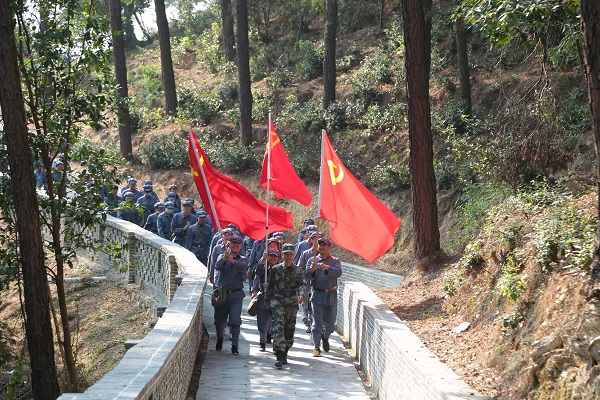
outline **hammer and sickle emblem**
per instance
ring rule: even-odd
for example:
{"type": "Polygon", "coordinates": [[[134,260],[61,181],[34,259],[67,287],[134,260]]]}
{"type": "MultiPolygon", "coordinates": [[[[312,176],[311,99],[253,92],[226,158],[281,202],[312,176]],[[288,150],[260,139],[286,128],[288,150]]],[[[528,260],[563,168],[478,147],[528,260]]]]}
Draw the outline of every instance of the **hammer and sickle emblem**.
{"type": "Polygon", "coordinates": [[[271,149],[273,149],[276,145],[280,143],[280,139],[275,131],[272,131],[270,132],[271,136],[271,149]]]}
{"type": "Polygon", "coordinates": [[[333,185],[337,185],[337,183],[341,182],[344,177],[344,173],[343,169],[341,165],[337,165],[336,167],[335,163],[331,160],[328,160],[327,163],[329,167],[331,180],[333,185]],[[339,172],[338,176],[336,176],[335,171],[336,168],[338,168],[339,172]]]}

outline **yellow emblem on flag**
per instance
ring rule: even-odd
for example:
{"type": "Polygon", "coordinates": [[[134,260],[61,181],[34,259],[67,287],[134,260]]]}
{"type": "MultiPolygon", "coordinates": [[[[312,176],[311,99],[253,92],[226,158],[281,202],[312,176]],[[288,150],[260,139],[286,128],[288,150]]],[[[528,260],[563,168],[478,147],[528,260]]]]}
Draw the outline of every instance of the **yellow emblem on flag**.
{"type": "Polygon", "coordinates": [[[343,180],[344,176],[344,172],[342,167],[341,165],[337,165],[336,167],[335,163],[331,160],[327,160],[327,163],[329,167],[331,180],[333,185],[336,185],[343,180]],[[336,168],[339,168],[339,172],[338,176],[336,176],[335,171],[336,168]]]}

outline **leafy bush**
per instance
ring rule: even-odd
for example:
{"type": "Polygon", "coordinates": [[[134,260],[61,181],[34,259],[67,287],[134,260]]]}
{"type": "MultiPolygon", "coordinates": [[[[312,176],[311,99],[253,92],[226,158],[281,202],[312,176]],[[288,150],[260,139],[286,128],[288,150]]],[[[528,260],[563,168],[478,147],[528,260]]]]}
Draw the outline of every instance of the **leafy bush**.
{"type": "Polygon", "coordinates": [[[323,68],[324,50],[323,43],[314,44],[309,41],[300,40],[298,44],[299,51],[298,51],[300,58],[296,65],[296,70],[297,74],[302,80],[307,81],[311,80],[323,74],[323,68]]]}
{"type": "Polygon", "coordinates": [[[293,95],[287,98],[280,115],[286,124],[290,125],[298,131],[307,132],[316,132],[325,126],[323,113],[320,104],[313,100],[310,100],[302,104],[299,103],[293,95]]]}
{"type": "Polygon", "coordinates": [[[218,73],[223,62],[220,51],[219,42],[221,34],[220,24],[216,22],[213,22],[210,29],[205,30],[199,37],[197,41],[199,46],[199,54],[200,64],[209,70],[213,74],[218,73]]]}
{"type": "Polygon", "coordinates": [[[368,174],[370,183],[384,191],[391,193],[400,189],[408,189],[411,185],[409,168],[405,165],[400,165],[396,167],[388,164],[380,163],[370,170],[368,174]]]}
{"type": "Polygon", "coordinates": [[[233,105],[237,103],[238,99],[238,86],[237,82],[229,81],[224,83],[218,87],[218,93],[223,107],[228,108],[232,107],[233,105]]]}
{"type": "Polygon", "coordinates": [[[330,103],[330,104],[324,113],[324,117],[327,130],[331,130],[335,128],[340,128],[345,126],[347,122],[346,104],[337,101],[330,103]]]}
{"type": "Polygon", "coordinates": [[[156,137],[149,143],[141,147],[142,154],[145,160],[152,168],[159,169],[172,169],[189,166],[187,146],[187,140],[174,135],[169,137],[156,137]]]}
{"type": "Polygon", "coordinates": [[[357,122],[362,126],[366,128],[366,135],[369,136],[374,133],[390,132],[395,131],[397,127],[406,125],[407,119],[404,108],[404,105],[396,103],[384,107],[374,104],[368,107],[364,115],[358,118],[357,122]]]}
{"type": "Polygon", "coordinates": [[[132,128],[136,131],[138,131],[144,127],[149,128],[156,128],[162,126],[165,120],[163,116],[163,108],[152,108],[140,107],[132,103],[129,105],[129,110],[132,128]]]}
{"type": "Polygon", "coordinates": [[[130,83],[136,90],[134,91],[135,103],[138,107],[155,108],[162,105],[162,98],[163,86],[161,74],[161,66],[157,63],[140,63],[140,65],[135,69],[131,71],[130,83]]]}
{"type": "Polygon", "coordinates": [[[211,92],[207,87],[199,92],[193,86],[183,86],[179,88],[178,95],[178,109],[181,117],[190,120],[196,120],[205,125],[209,124],[218,114],[221,105],[221,101],[219,97],[211,92]]]}
{"type": "Polygon", "coordinates": [[[244,146],[236,142],[227,142],[226,140],[216,139],[202,145],[212,163],[224,172],[241,172],[254,169],[257,165],[257,159],[253,151],[253,148],[244,146]]]}
{"type": "Polygon", "coordinates": [[[256,89],[252,89],[253,102],[252,111],[252,119],[255,121],[266,121],[268,117],[269,112],[271,108],[271,99],[260,91],[256,89]]]}

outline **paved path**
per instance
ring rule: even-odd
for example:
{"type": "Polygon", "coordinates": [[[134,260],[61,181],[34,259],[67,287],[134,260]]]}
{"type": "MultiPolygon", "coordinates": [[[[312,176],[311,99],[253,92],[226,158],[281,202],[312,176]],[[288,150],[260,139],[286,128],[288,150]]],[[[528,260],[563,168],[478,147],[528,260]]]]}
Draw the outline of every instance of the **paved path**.
{"type": "Polygon", "coordinates": [[[336,332],[330,338],[331,349],[328,353],[322,352],[322,357],[312,357],[312,351],[314,347],[310,342],[310,334],[305,332],[305,327],[301,320],[301,312],[298,313],[294,346],[289,350],[288,364],[278,371],[274,366],[275,358],[271,345],[267,344],[267,352],[259,352],[259,335],[256,325],[256,318],[248,315],[245,310],[250,298],[246,297],[244,302],[239,350],[240,354],[236,356],[231,354],[231,342],[225,339],[222,351],[215,351],[216,333],[213,318],[213,308],[210,303],[211,286],[207,286],[204,302],[204,323],[210,337],[207,351],[202,368],[196,400],[212,399],[370,399],[351,359],[336,332]]]}

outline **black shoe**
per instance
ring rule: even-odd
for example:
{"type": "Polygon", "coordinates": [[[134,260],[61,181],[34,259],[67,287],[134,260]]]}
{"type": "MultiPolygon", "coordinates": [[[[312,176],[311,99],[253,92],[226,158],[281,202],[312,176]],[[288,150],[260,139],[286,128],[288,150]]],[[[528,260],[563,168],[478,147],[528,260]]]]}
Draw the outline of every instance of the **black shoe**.
{"type": "Polygon", "coordinates": [[[328,340],[324,339],[322,339],[323,346],[323,350],[326,352],[329,352],[330,348],[330,346],[328,340]]]}
{"type": "Polygon", "coordinates": [[[306,333],[311,333],[312,332],[311,327],[312,326],[308,326],[306,330],[306,333]]]}
{"type": "Polygon", "coordinates": [[[232,346],[231,349],[232,354],[235,355],[239,355],[238,346],[232,346]]]}
{"type": "Polygon", "coordinates": [[[258,344],[260,345],[260,351],[262,352],[266,351],[266,345],[267,344],[263,343],[258,344]]]}
{"type": "Polygon", "coordinates": [[[281,369],[283,365],[282,358],[283,360],[283,352],[278,350],[276,352],[277,356],[277,360],[275,364],[275,366],[276,368],[281,369]]]}
{"type": "Polygon", "coordinates": [[[283,365],[287,365],[288,363],[287,359],[288,351],[289,350],[287,347],[286,349],[283,353],[282,357],[282,361],[281,359],[283,365]]]}
{"type": "Polygon", "coordinates": [[[303,317],[302,322],[303,320],[303,323],[307,326],[309,326],[309,321],[307,317],[303,317]]]}
{"type": "Polygon", "coordinates": [[[216,350],[218,351],[222,350],[223,344],[223,338],[218,338],[217,341],[216,346],[216,350]]]}
{"type": "Polygon", "coordinates": [[[272,343],[272,336],[271,334],[267,334],[267,343],[270,344],[272,343]]]}

